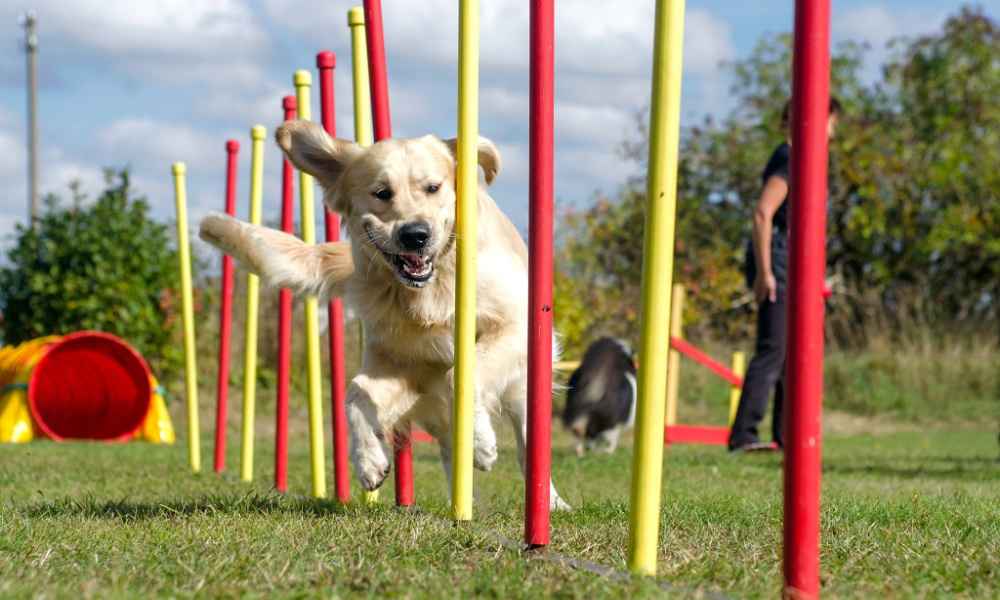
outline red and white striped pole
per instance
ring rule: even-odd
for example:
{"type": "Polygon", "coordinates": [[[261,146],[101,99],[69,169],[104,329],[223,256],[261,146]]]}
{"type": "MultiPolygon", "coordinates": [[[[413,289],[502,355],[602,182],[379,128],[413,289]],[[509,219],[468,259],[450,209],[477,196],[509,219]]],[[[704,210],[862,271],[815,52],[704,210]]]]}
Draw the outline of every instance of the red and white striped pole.
{"type": "Polygon", "coordinates": [[[525,543],[529,546],[543,546],[549,543],[549,511],[551,467],[552,322],[553,318],[553,215],[554,15],[553,0],[532,0],[530,7],[530,106],[529,247],[529,299],[528,388],[525,529],[525,543]]]}
{"type": "MultiPolygon", "coordinates": [[[[364,0],[366,38],[374,131],[375,142],[392,137],[391,126],[386,63],[383,32],[381,4],[380,0],[364,0]]],[[[395,441],[395,487],[396,505],[401,506],[411,506],[414,502],[414,492],[412,458],[412,449],[410,436],[407,432],[399,435],[395,441]]]]}
{"type": "Polygon", "coordinates": [[[819,597],[819,560],[822,390],[823,385],[824,321],[823,289],[825,266],[828,140],[830,0],[796,0],[793,59],[790,258],[787,306],[789,336],[786,369],[788,399],[785,412],[784,523],[784,598],[810,599],[819,597]]]}
{"type": "MultiPolygon", "coordinates": [[[[275,452],[275,488],[282,492],[287,491],[287,449],[290,376],[292,316],[292,292],[288,289],[281,289],[279,293],[278,355],[277,378],[275,452]]],[[[285,157],[282,168],[282,193],[281,230],[294,236],[294,167],[285,157]]],[[[284,121],[294,120],[297,116],[297,102],[295,96],[290,95],[283,98],[284,121]]]]}
{"type": "MultiPolygon", "coordinates": [[[[344,355],[344,328],[343,305],[341,299],[335,298],[328,304],[328,315],[329,347],[331,366],[331,391],[334,479],[337,498],[342,503],[347,503],[350,497],[345,400],[346,381],[344,355]]],[[[336,55],[328,50],[317,53],[316,62],[319,73],[321,120],[324,128],[330,136],[336,137],[334,80],[333,73],[336,66],[336,55]]],[[[327,242],[339,241],[339,216],[324,206],[325,233],[327,242]]]]}
{"type": "MultiPolygon", "coordinates": [[[[232,320],[233,271],[233,258],[225,254],[222,259],[220,324],[219,343],[219,364],[217,376],[217,396],[214,459],[214,471],[221,474],[225,467],[227,431],[228,397],[230,358],[230,344],[232,320]]],[[[228,215],[235,216],[235,203],[237,170],[239,143],[235,140],[227,140],[225,147],[227,154],[226,187],[225,210],[228,215]]]]}

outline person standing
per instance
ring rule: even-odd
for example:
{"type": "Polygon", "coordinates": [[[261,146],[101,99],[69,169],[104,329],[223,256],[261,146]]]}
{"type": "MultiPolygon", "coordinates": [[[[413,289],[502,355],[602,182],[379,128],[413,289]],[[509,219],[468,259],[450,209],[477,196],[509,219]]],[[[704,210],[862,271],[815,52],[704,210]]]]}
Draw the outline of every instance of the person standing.
{"type": "MultiPolygon", "coordinates": [[[[764,169],[762,176],[763,188],[753,213],[752,238],[747,246],[745,265],[746,280],[758,305],[756,339],[754,353],[746,372],[738,408],[728,441],[729,451],[755,451],[783,447],[782,417],[787,330],[786,294],[788,267],[788,201],[791,151],[790,136],[790,101],[782,111],[782,126],[787,138],[773,152],[764,169]],[[757,428],[763,418],[772,389],[775,395],[772,413],[772,443],[761,442],[757,428]]],[[[833,136],[841,106],[836,99],[830,98],[827,131],[828,139],[833,136]]]]}

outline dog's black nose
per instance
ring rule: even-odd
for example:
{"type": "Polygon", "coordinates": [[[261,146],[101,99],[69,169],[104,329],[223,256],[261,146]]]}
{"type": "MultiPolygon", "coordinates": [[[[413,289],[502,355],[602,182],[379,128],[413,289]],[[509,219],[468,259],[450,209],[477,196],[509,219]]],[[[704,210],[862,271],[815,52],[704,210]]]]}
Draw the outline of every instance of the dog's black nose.
{"type": "Polygon", "coordinates": [[[417,251],[423,249],[427,244],[431,236],[430,226],[425,222],[420,221],[416,222],[408,223],[400,228],[397,234],[400,245],[406,250],[417,251]]]}

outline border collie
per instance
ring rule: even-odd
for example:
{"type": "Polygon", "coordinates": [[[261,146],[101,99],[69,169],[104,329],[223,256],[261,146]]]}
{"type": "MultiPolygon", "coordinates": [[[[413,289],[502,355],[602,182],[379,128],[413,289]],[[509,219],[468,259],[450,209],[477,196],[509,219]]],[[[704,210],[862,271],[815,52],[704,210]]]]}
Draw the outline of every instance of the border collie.
{"type": "Polygon", "coordinates": [[[581,457],[586,450],[602,449],[609,454],[615,451],[621,431],[632,427],[635,416],[637,391],[636,376],[636,367],[631,350],[624,341],[604,336],[592,343],[586,351],[579,367],[574,371],[569,379],[566,404],[562,417],[563,424],[577,437],[576,453],[581,457]]]}

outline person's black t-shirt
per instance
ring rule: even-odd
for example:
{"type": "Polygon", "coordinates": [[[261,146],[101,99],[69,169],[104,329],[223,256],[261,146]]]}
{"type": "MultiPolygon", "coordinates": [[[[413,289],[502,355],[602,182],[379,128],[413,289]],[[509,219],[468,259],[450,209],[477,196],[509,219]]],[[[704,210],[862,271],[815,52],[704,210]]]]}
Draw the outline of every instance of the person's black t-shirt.
{"type": "MultiPolygon", "coordinates": [[[[789,179],[790,146],[786,141],[777,147],[772,154],[762,174],[762,184],[766,184],[769,179],[773,176],[778,176],[784,179],[787,183],[789,179]]],[[[787,193],[786,197],[773,216],[772,223],[774,228],[783,234],[787,232],[787,193]]]]}
{"type": "MultiPolygon", "coordinates": [[[[771,266],[779,289],[779,293],[783,293],[787,278],[788,252],[787,244],[788,218],[788,194],[772,217],[771,266]]],[[[773,152],[762,173],[762,185],[766,183],[772,176],[779,176],[789,182],[791,148],[787,142],[783,142],[773,152]]],[[[754,280],[756,276],[756,263],[754,256],[752,237],[747,244],[745,260],[745,272],[747,285],[752,289],[754,280]]]]}

